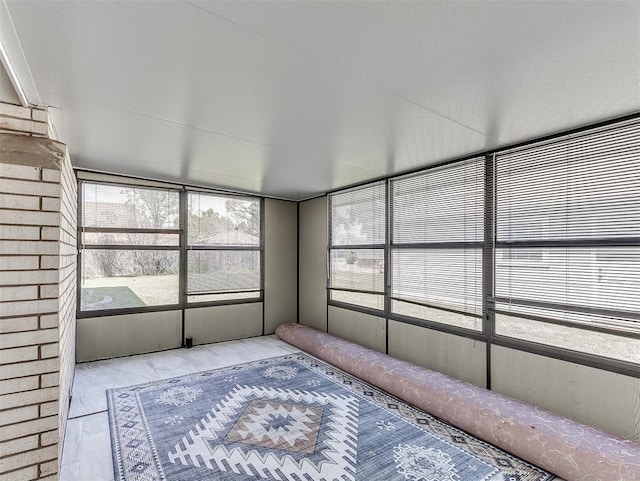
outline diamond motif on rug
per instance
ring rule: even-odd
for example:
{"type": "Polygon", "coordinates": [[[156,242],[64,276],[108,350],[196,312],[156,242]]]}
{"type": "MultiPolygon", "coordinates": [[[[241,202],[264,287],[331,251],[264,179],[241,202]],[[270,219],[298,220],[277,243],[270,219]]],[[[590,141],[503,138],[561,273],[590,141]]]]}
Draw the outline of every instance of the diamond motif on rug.
{"type": "Polygon", "coordinates": [[[399,474],[404,475],[405,479],[412,481],[459,481],[460,477],[457,473],[449,455],[437,449],[401,444],[394,448],[394,457],[399,474]]]}
{"type": "Polygon", "coordinates": [[[224,439],[230,442],[239,442],[274,449],[288,450],[303,453],[314,453],[323,412],[323,408],[279,402],[259,400],[255,400],[250,402],[244,412],[224,439]]]}
{"type": "Polygon", "coordinates": [[[272,477],[279,480],[292,479],[354,479],[356,461],[358,422],[358,400],[354,396],[254,386],[236,386],[232,391],[187,433],[167,455],[170,462],[251,476],[272,477]],[[326,423],[321,422],[326,410],[328,414],[326,423]],[[295,457],[291,453],[304,454],[303,458],[295,457]]]}
{"type": "Polygon", "coordinates": [[[296,367],[276,365],[278,366],[272,366],[266,369],[263,374],[265,378],[269,378],[287,380],[293,379],[296,375],[298,370],[296,367]]]}
{"type": "Polygon", "coordinates": [[[157,403],[172,405],[178,407],[183,406],[192,402],[198,398],[202,394],[202,390],[198,388],[180,387],[174,387],[163,392],[156,400],[157,403]]]}
{"type": "Polygon", "coordinates": [[[550,481],[554,477],[405,403],[350,375],[304,354],[298,353],[135,386],[110,390],[107,394],[115,473],[117,481],[274,481],[550,481]]]}

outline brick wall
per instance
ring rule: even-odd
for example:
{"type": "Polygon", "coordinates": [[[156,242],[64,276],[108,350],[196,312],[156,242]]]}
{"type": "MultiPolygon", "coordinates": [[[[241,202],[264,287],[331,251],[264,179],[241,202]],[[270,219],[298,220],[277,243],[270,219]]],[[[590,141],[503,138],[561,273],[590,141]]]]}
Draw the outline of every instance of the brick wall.
{"type": "Polygon", "coordinates": [[[31,109],[0,103],[0,481],[19,481],[36,479],[57,480],[58,463],[68,411],[69,394],[73,378],[75,352],[76,183],[65,146],[48,138],[50,131],[46,109],[31,109]]]}
{"type": "MultiPolygon", "coordinates": [[[[46,138],[50,138],[50,131],[52,126],[49,123],[49,116],[46,108],[27,108],[11,104],[0,102],[0,133],[6,133],[26,136],[46,138]]],[[[55,140],[59,140],[53,136],[51,136],[55,140]]]]}
{"type": "Polygon", "coordinates": [[[77,230],[77,183],[71,165],[68,153],[67,152],[61,172],[61,196],[59,240],[60,244],[59,255],[59,331],[60,345],[59,349],[60,365],[60,405],[59,416],[61,439],[59,447],[59,454],[62,454],[62,441],[64,437],[64,430],[68,416],[70,400],[76,357],[75,351],[76,341],[76,294],[77,284],[76,280],[77,248],[76,238],[77,230]]]}

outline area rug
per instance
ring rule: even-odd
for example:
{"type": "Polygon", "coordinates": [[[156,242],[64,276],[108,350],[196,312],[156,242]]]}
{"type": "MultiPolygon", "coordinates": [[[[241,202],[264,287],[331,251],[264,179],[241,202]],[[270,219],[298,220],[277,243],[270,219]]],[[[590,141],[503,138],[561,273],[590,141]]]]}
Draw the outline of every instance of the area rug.
{"type": "Polygon", "coordinates": [[[361,480],[374,481],[406,480],[417,481],[545,481],[555,479],[553,475],[508,454],[413,407],[358,379],[306,354],[298,353],[131,387],[107,390],[115,479],[122,481],[277,480],[300,481],[361,480]]]}

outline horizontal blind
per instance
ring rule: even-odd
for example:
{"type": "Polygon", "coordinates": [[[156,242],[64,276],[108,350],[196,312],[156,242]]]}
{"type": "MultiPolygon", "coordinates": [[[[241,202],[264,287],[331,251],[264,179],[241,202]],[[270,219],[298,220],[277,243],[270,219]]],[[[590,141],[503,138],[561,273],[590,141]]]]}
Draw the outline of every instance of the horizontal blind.
{"type": "Polygon", "coordinates": [[[378,182],[373,184],[330,195],[330,238],[331,246],[383,245],[385,241],[385,182],[378,182]]]}
{"type": "Polygon", "coordinates": [[[392,222],[392,244],[424,243],[435,242],[482,242],[484,234],[484,164],[482,158],[455,164],[413,175],[391,180],[392,222]]]}
{"type": "Polygon", "coordinates": [[[188,245],[213,246],[252,246],[256,247],[260,245],[260,201],[256,198],[246,198],[188,192],[188,220],[187,224],[188,240],[188,245]]]}
{"type": "Polygon", "coordinates": [[[480,317],[482,312],[482,245],[484,237],[484,159],[478,158],[433,169],[417,174],[391,180],[391,216],[392,220],[391,243],[391,285],[392,309],[395,313],[480,330],[482,323],[470,322],[468,316],[480,317]],[[408,303],[429,308],[411,308],[408,303]]]}
{"type": "Polygon", "coordinates": [[[637,122],[567,139],[552,144],[499,155],[496,170],[496,195],[497,241],[554,240],[640,237],[640,130],[637,122]]]}
{"type": "Polygon", "coordinates": [[[330,300],[380,310],[384,309],[384,298],[386,223],[386,182],[376,182],[329,195],[329,279],[328,283],[330,300]]]}
{"type": "Polygon", "coordinates": [[[384,293],[384,249],[360,249],[354,250],[336,249],[332,249],[330,255],[330,271],[329,288],[356,290],[379,293],[384,293]]]}
{"type": "Polygon", "coordinates": [[[393,281],[392,297],[408,301],[412,301],[439,308],[450,309],[472,314],[481,315],[482,309],[482,249],[398,249],[392,251],[393,281]]]}
{"type": "Polygon", "coordinates": [[[187,294],[222,292],[229,292],[260,289],[260,251],[197,250],[188,252],[187,265],[187,294]]]}
{"type": "Polygon", "coordinates": [[[577,323],[589,323],[621,329],[640,330],[640,184],[640,123],[636,120],[563,139],[547,145],[540,145],[498,155],[496,167],[496,238],[495,281],[496,309],[512,313],[577,323]]]}
{"type": "Polygon", "coordinates": [[[81,187],[82,201],[79,206],[79,219],[81,227],[90,228],[153,229],[178,229],[179,201],[179,192],[171,190],[134,187],[126,185],[105,184],[89,182],[82,182],[81,187]]]}

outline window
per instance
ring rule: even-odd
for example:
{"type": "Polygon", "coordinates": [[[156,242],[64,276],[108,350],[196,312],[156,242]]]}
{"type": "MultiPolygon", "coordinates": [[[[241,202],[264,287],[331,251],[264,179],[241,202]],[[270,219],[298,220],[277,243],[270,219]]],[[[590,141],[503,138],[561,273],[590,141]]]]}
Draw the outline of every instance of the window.
{"type": "Polygon", "coordinates": [[[80,186],[80,199],[79,217],[81,266],[79,311],[84,312],[179,304],[179,208],[179,192],[170,190],[134,187],[122,185],[82,182],[80,186]]]}
{"type": "Polygon", "coordinates": [[[391,266],[391,313],[476,330],[482,330],[482,253],[484,234],[484,159],[474,159],[391,180],[391,266]]]}
{"type": "Polygon", "coordinates": [[[329,196],[329,220],[330,226],[329,241],[329,288],[330,300],[380,310],[384,310],[384,292],[385,267],[384,256],[386,231],[385,226],[385,182],[377,182],[329,196]]]}
{"type": "Polygon", "coordinates": [[[499,335],[640,363],[640,183],[640,130],[636,121],[556,140],[545,145],[538,145],[499,155],[496,166],[496,253],[495,276],[495,330],[499,335]]]}
{"type": "Polygon", "coordinates": [[[431,168],[329,195],[329,301],[356,310],[362,307],[382,311],[378,314],[399,321],[423,325],[499,345],[546,355],[627,374],[636,373],[640,360],[640,119],[639,115],[539,142],[431,168]]]}
{"type": "Polygon", "coordinates": [[[215,304],[258,301],[262,299],[262,244],[261,203],[259,198],[160,188],[144,187],[84,180],[79,185],[79,205],[80,289],[79,316],[93,316],[108,313],[182,308],[186,305],[199,306],[215,304]]]}
{"type": "Polygon", "coordinates": [[[256,198],[228,196],[188,191],[187,254],[187,302],[192,303],[223,301],[243,299],[260,299],[262,291],[261,274],[261,262],[262,252],[260,200],[256,198]]]}

